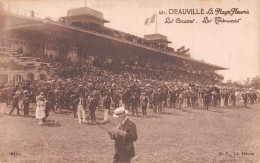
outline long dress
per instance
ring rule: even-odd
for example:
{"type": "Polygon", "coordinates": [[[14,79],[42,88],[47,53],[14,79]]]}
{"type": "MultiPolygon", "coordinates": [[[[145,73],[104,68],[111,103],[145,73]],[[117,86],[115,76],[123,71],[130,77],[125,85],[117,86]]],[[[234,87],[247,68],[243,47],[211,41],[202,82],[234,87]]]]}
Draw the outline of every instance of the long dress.
{"type": "Polygon", "coordinates": [[[45,116],[45,102],[41,100],[39,100],[37,101],[36,114],[36,119],[43,119],[45,116]]]}

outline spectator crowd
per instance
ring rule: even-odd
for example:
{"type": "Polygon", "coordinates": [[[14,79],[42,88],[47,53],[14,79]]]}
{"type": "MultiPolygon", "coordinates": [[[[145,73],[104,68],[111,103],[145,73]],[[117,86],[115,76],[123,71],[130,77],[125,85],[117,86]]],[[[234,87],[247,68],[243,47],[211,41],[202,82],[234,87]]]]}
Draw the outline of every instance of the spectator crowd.
{"type": "MultiPolygon", "coordinates": [[[[157,50],[165,51],[170,53],[180,55],[186,57],[190,57],[190,54],[186,52],[190,51],[188,50],[184,50],[182,46],[181,48],[175,51],[174,48],[169,47],[163,44],[159,43],[155,41],[145,39],[141,37],[139,37],[135,35],[123,32],[113,29],[103,26],[93,23],[87,23],[75,22],[70,25],[75,26],[81,28],[82,28],[96,32],[102,34],[116,38],[135,43],[153,48],[157,50]]],[[[59,23],[65,23],[65,20],[60,19],[59,23]]]]}
{"type": "Polygon", "coordinates": [[[107,121],[111,108],[117,108],[123,106],[133,114],[137,116],[141,110],[143,116],[147,116],[147,109],[151,108],[153,112],[162,112],[165,107],[180,109],[180,110],[196,107],[203,108],[207,110],[209,106],[216,107],[228,107],[232,106],[241,107],[246,107],[250,104],[259,103],[259,92],[250,88],[239,88],[217,84],[213,78],[204,74],[195,74],[179,70],[171,71],[163,70],[159,68],[153,69],[142,67],[131,66],[126,64],[102,63],[97,61],[92,64],[71,62],[69,59],[63,59],[55,62],[57,79],[26,81],[15,86],[1,86],[0,98],[1,102],[12,106],[10,114],[17,108],[17,114],[20,114],[19,109],[23,108],[25,116],[29,115],[29,109],[30,103],[35,103],[38,108],[38,112],[36,108],[36,118],[40,119],[39,124],[43,124],[50,111],[72,110],[74,118],[78,116],[79,123],[84,123],[86,118],[85,116],[87,109],[92,122],[96,123],[95,111],[98,109],[104,109],[104,120],[107,121]]]}

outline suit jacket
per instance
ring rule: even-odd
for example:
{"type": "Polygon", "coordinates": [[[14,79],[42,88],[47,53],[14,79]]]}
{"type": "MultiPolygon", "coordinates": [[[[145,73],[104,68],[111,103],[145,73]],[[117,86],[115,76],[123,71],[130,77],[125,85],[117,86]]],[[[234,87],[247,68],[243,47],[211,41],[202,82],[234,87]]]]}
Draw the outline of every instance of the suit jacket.
{"type": "Polygon", "coordinates": [[[111,102],[111,98],[109,97],[107,97],[104,102],[104,108],[106,109],[110,109],[111,102]]]}
{"type": "Polygon", "coordinates": [[[98,104],[98,100],[94,97],[95,98],[90,99],[89,106],[90,111],[91,110],[95,110],[99,103],[98,104]]]}
{"type": "Polygon", "coordinates": [[[143,107],[147,107],[148,99],[145,97],[141,97],[141,106],[143,107]]]}
{"type": "Polygon", "coordinates": [[[208,91],[204,91],[202,96],[204,100],[205,105],[206,104],[209,104],[211,100],[211,93],[208,91]]]}
{"type": "Polygon", "coordinates": [[[114,159],[119,161],[128,160],[129,160],[136,155],[135,154],[134,144],[133,142],[137,140],[137,136],[136,125],[131,121],[127,118],[120,128],[127,133],[126,134],[125,136],[121,136],[119,135],[111,138],[115,140],[115,150],[114,159]]]}
{"type": "Polygon", "coordinates": [[[12,98],[12,106],[14,107],[18,107],[19,100],[19,96],[18,95],[14,95],[12,98]]]}
{"type": "Polygon", "coordinates": [[[28,104],[30,102],[30,98],[28,94],[25,94],[23,98],[23,104],[28,104]]]}
{"type": "Polygon", "coordinates": [[[138,100],[136,96],[132,96],[129,101],[131,102],[129,103],[133,106],[137,106],[138,104],[138,100]]]}
{"type": "MultiPolygon", "coordinates": [[[[83,101],[83,108],[86,109],[87,107],[87,102],[85,98],[81,98],[83,99],[82,103],[83,101]]],[[[76,101],[75,99],[73,103],[77,106],[78,106],[80,102],[80,98],[77,98],[76,101]]]]}
{"type": "Polygon", "coordinates": [[[114,102],[119,102],[120,100],[120,98],[118,94],[115,94],[113,97],[114,102]]]}
{"type": "Polygon", "coordinates": [[[159,95],[157,93],[153,93],[152,96],[152,100],[153,104],[157,104],[159,99],[159,95]]]}

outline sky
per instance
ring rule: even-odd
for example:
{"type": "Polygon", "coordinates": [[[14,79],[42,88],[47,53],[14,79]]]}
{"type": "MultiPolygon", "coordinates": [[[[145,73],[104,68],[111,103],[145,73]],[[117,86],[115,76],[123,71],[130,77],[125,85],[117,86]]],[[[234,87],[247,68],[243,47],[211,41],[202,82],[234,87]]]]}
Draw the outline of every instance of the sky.
{"type": "Polygon", "coordinates": [[[20,13],[24,13],[24,10],[33,10],[37,13],[41,14],[41,18],[48,17],[58,18],[67,15],[67,10],[69,9],[86,6],[99,11],[103,13],[105,19],[110,20],[105,26],[142,37],[146,34],[150,34],[155,33],[156,24],[157,24],[157,32],[167,36],[172,43],[168,45],[176,49],[184,46],[190,49],[190,53],[192,58],[200,60],[228,68],[230,70],[221,71],[217,71],[225,77],[224,82],[230,79],[233,81],[243,81],[250,77],[260,76],[260,50],[259,46],[260,42],[260,0],[231,0],[227,1],[221,0],[85,0],[54,0],[50,1],[42,0],[3,0],[4,4],[10,3],[13,10],[20,13]],[[204,14],[169,14],[170,9],[192,9],[200,11],[204,9],[204,14]],[[223,11],[229,11],[233,8],[238,8],[239,11],[249,11],[249,14],[237,14],[229,15],[220,14],[216,15],[215,8],[219,8],[223,11]],[[235,20],[239,19],[239,23],[220,23],[218,26],[215,22],[215,17],[220,17],[226,20],[235,20]],[[157,22],[149,25],[144,24],[146,18],[150,18],[153,14],[157,14],[157,22]],[[193,23],[176,23],[177,18],[184,20],[191,20],[195,19],[193,23]],[[209,24],[202,23],[204,17],[208,17],[209,19],[213,19],[209,24]],[[174,19],[173,23],[165,23],[167,17],[174,19]],[[205,14],[211,7],[213,11],[213,15],[205,14]],[[159,11],[163,11],[167,14],[159,14],[159,11]],[[19,10],[15,9],[16,6],[19,10]]]}

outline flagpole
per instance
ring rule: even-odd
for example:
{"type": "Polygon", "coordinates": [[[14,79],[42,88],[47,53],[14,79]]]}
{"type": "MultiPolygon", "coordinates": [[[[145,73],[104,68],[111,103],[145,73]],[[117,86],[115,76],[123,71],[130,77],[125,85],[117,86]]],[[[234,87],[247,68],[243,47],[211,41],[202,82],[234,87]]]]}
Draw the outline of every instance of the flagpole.
{"type": "MultiPolygon", "coordinates": [[[[231,64],[231,54],[230,52],[229,59],[229,68],[231,64]]],[[[230,77],[230,68],[229,71],[229,80],[231,80],[230,77]]]]}
{"type": "Polygon", "coordinates": [[[155,33],[157,33],[157,13],[156,16],[156,24],[155,33]]]}

